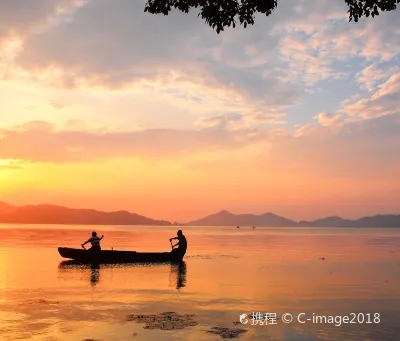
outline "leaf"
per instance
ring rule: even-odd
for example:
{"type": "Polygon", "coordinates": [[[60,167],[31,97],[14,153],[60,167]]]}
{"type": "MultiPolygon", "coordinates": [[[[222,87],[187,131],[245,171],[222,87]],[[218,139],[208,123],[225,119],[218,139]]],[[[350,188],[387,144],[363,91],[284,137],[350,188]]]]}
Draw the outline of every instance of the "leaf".
{"type": "MultiPolygon", "coordinates": [[[[197,17],[201,17],[207,24],[219,33],[226,27],[236,28],[235,17],[246,29],[248,25],[254,25],[255,21],[255,15],[261,13],[268,17],[278,5],[278,0],[148,0],[143,11],[153,14],[161,14],[168,15],[173,8],[184,13],[188,13],[194,9],[199,7],[200,9],[197,17]]],[[[357,23],[361,17],[379,16],[381,11],[392,11],[396,9],[396,4],[400,3],[400,0],[344,0],[348,8],[349,18],[349,22],[353,21],[357,23]]],[[[281,3],[286,0],[280,0],[281,3]]]]}

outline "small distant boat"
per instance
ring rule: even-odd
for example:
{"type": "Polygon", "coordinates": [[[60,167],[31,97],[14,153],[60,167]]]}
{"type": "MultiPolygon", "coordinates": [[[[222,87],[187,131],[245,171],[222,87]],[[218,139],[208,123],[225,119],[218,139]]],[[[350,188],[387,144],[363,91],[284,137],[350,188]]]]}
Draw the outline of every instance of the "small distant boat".
{"type": "Polygon", "coordinates": [[[240,228],[238,225],[237,228],[240,228]]]}
{"type": "Polygon", "coordinates": [[[153,253],[130,251],[104,250],[98,251],[90,251],[90,250],[59,247],[58,251],[61,257],[84,263],[143,263],[147,262],[151,263],[156,262],[178,262],[182,261],[184,254],[177,249],[172,250],[171,252],[153,253]]]}

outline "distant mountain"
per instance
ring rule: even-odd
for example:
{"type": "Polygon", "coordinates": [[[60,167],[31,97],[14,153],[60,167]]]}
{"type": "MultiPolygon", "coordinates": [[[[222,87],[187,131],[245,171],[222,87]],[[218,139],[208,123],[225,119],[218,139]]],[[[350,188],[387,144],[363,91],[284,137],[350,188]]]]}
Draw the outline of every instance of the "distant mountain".
{"type": "Polygon", "coordinates": [[[369,217],[365,217],[355,220],[349,220],[336,216],[328,217],[311,221],[302,221],[298,222],[270,213],[266,213],[261,215],[245,214],[236,215],[224,210],[222,211],[204,218],[186,223],[185,225],[190,226],[249,226],[272,227],[355,227],[400,227],[400,215],[378,215],[369,217]]]}
{"type": "Polygon", "coordinates": [[[321,227],[344,227],[348,226],[352,224],[352,220],[347,220],[337,216],[331,216],[333,217],[328,217],[320,219],[315,220],[310,222],[304,222],[310,226],[321,227]]]}
{"type": "Polygon", "coordinates": [[[225,210],[185,224],[181,224],[176,222],[172,223],[164,220],[155,220],[133,213],[127,211],[105,212],[92,209],[76,209],[53,205],[39,205],[13,206],[0,201],[0,223],[37,224],[68,224],[91,225],[141,225],[164,226],[238,226],[281,227],[391,227],[400,227],[400,215],[378,215],[352,220],[344,219],[337,216],[328,217],[311,221],[303,221],[297,222],[271,213],[267,213],[259,215],[249,214],[234,214],[225,210]]]}
{"type": "Polygon", "coordinates": [[[374,216],[368,217],[364,217],[355,221],[357,225],[357,226],[370,227],[382,226],[383,227],[400,227],[400,215],[376,215],[374,216]]]}
{"type": "Polygon", "coordinates": [[[327,227],[381,227],[383,228],[400,227],[400,215],[392,215],[377,215],[368,217],[364,217],[359,219],[354,220],[344,219],[340,217],[329,217],[308,222],[300,222],[301,226],[327,227]]]}
{"type": "Polygon", "coordinates": [[[0,223],[38,224],[71,224],[94,225],[143,225],[168,226],[172,224],[169,221],[155,220],[136,214],[125,211],[109,212],[104,212],[91,209],[75,209],[53,205],[43,205],[13,206],[0,202],[0,223]]]}
{"type": "Polygon", "coordinates": [[[16,208],[15,207],[4,202],[1,202],[0,200],[0,214],[7,213],[11,212],[11,211],[16,208]]]}
{"type": "Polygon", "coordinates": [[[278,227],[284,226],[288,227],[297,226],[298,224],[294,221],[287,219],[271,213],[267,213],[260,215],[246,214],[242,214],[236,215],[229,212],[225,210],[211,215],[204,218],[189,222],[184,225],[195,226],[237,226],[235,225],[244,226],[255,226],[278,227]]]}

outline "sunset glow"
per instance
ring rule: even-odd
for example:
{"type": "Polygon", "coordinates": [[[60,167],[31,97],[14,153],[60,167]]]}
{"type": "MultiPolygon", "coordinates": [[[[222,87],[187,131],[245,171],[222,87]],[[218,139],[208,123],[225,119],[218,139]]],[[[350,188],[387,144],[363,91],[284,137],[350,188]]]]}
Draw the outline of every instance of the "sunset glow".
{"type": "Polygon", "coordinates": [[[237,213],[258,213],[271,212],[300,220],[336,214],[351,218],[381,213],[397,213],[400,199],[400,64],[398,10],[375,18],[349,24],[345,1],[311,0],[300,2],[296,6],[284,0],[270,18],[259,17],[254,27],[230,29],[218,35],[193,14],[174,13],[165,17],[143,13],[145,1],[72,0],[52,1],[31,0],[38,5],[22,7],[9,0],[0,3],[0,200],[15,205],[49,203],[76,208],[93,208],[107,211],[126,210],[157,219],[184,222],[224,209],[237,213]]]}

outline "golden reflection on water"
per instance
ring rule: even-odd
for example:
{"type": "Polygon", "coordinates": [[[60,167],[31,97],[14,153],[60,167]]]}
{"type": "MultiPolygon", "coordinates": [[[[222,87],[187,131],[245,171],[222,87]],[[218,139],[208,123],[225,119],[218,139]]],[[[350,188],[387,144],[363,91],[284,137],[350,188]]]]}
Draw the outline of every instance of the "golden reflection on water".
{"type": "MultiPolygon", "coordinates": [[[[247,328],[248,332],[240,336],[240,340],[325,340],[376,341],[397,340],[400,299],[400,233],[393,230],[388,231],[332,232],[293,233],[293,230],[277,232],[259,229],[250,231],[233,231],[225,229],[191,229],[186,232],[189,248],[184,262],[177,265],[166,264],[150,265],[78,265],[63,261],[56,251],[56,247],[80,245],[91,231],[68,230],[64,229],[0,229],[0,318],[1,332],[0,339],[49,340],[131,340],[135,332],[135,340],[221,340],[220,336],[207,333],[208,329],[215,326],[247,328]],[[270,327],[233,325],[240,313],[253,311],[284,313],[310,312],[332,314],[343,314],[353,312],[380,312],[383,316],[381,325],[356,325],[336,327],[323,325],[280,324],[270,327]],[[181,314],[196,314],[197,326],[175,331],[145,330],[142,325],[125,321],[128,314],[159,314],[166,311],[175,311],[181,314]]],[[[103,248],[108,248],[144,251],[168,251],[168,238],[175,234],[174,230],[166,228],[136,229],[132,231],[110,231],[98,229],[105,236],[103,248]]]]}
{"type": "MultiPolygon", "coordinates": [[[[92,264],[78,264],[73,261],[64,261],[59,264],[59,279],[66,280],[72,280],[76,279],[78,275],[85,278],[88,273],[89,281],[92,287],[94,287],[100,282],[100,278],[101,271],[108,272],[109,274],[108,278],[113,277],[110,272],[115,270],[117,268],[123,268],[123,273],[129,268],[133,268],[135,273],[135,277],[142,277],[147,273],[153,274],[156,271],[164,270],[168,268],[169,270],[169,287],[174,287],[178,290],[186,286],[187,266],[185,260],[179,263],[165,264],[164,263],[158,264],[126,264],[122,265],[92,264]]],[[[154,281],[152,278],[151,282],[151,286],[154,286],[154,281]]],[[[145,282],[144,285],[146,286],[150,284],[145,282]]]]}

